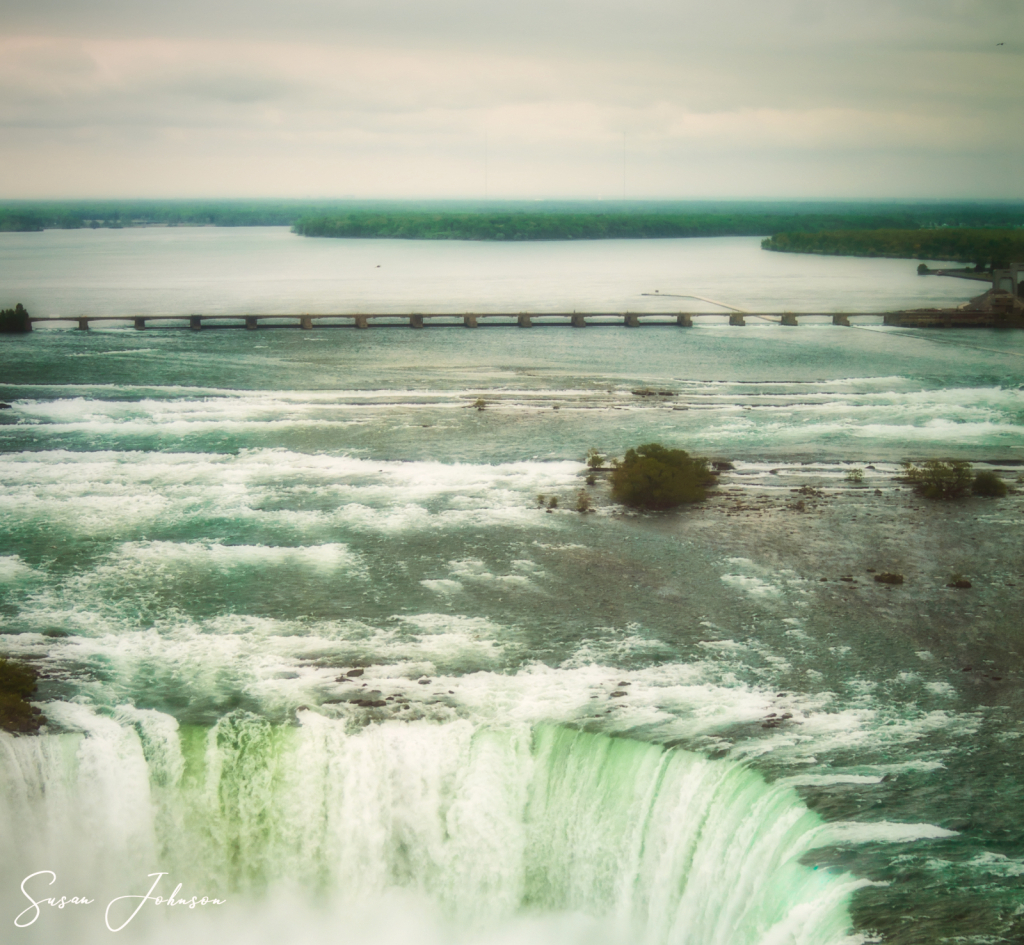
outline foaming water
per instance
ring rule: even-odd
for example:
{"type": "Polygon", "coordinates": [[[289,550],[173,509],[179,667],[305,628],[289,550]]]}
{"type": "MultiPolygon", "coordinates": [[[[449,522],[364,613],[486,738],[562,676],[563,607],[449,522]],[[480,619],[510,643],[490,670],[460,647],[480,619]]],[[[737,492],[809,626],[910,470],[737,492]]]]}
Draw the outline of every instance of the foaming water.
{"type": "Polygon", "coordinates": [[[424,896],[450,922],[485,941],[516,934],[507,923],[517,916],[536,916],[543,940],[572,914],[606,923],[606,941],[729,943],[793,942],[820,945],[849,942],[847,900],[865,882],[840,872],[801,866],[800,857],[819,842],[821,823],[787,786],[771,786],[739,764],[709,761],[692,753],[552,726],[386,723],[355,731],[307,712],[298,728],[279,728],[244,712],[224,717],[214,728],[181,730],[169,716],[122,707],[109,719],[70,708],[58,710],[63,722],[89,734],[2,741],[7,763],[4,819],[16,832],[17,861],[4,864],[5,887],[37,862],[48,862],[66,887],[104,901],[119,889],[134,889],[157,860],[175,882],[223,899],[260,893],[326,898],[345,911],[400,889],[424,896]],[[51,784],[64,784],[65,792],[49,793],[51,784]]]}
{"type": "MultiPolygon", "coordinates": [[[[1020,334],[843,329],[801,318],[801,326],[497,330],[43,331],[3,341],[0,428],[0,651],[38,667],[45,734],[0,740],[0,902],[5,922],[25,907],[17,885],[30,871],[56,870],[61,894],[140,895],[155,871],[190,895],[226,895],[224,908],[142,912],[121,935],[140,942],[415,941],[431,943],[671,943],[677,945],[987,942],[1019,939],[1023,852],[1019,631],[1020,496],[928,506],[899,481],[901,459],[968,458],[1016,485],[1023,413],[1020,334]],[[728,460],[709,502],[665,517],[625,512],[610,500],[606,470],[587,485],[586,450],[613,455],[654,440],[728,460]],[[904,585],[876,583],[880,570],[905,575],[904,585]],[[583,491],[593,513],[576,512],[583,491]]],[[[107,940],[101,908],[49,910],[23,935],[26,942],[107,940]]],[[[234,305],[241,296],[211,292],[201,302],[173,293],[148,304],[234,305]]],[[[818,266],[827,285],[835,261],[774,257],[765,264],[818,266]]],[[[911,295],[959,285],[909,276],[911,295]]],[[[637,273],[612,273],[591,299],[637,273]]],[[[863,274],[903,262],[861,260],[863,274]]],[[[98,290],[81,304],[114,304],[98,290]]],[[[139,303],[139,285],[116,304],[139,303]]]]}
{"type": "MultiPolygon", "coordinates": [[[[685,438],[740,458],[817,458],[824,447],[830,457],[898,461],[910,446],[916,457],[954,452],[970,457],[985,449],[990,455],[1021,458],[1020,418],[1024,410],[1024,391],[1006,387],[893,390],[795,390],[782,392],[769,385],[746,385],[740,390],[690,384],[673,385],[669,396],[649,401],[626,389],[585,392],[472,391],[464,395],[396,396],[369,405],[340,390],[327,399],[314,393],[303,403],[295,393],[287,401],[239,394],[196,400],[190,398],[153,401],[41,400],[13,397],[17,414],[0,431],[0,439],[12,450],[32,449],[42,433],[51,445],[77,453],[83,446],[118,453],[140,445],[169,454],[163,462],[174,463],[177,453],[266,452],[242,460],[256,472],[259,464],[280,466],[292,478],[319,465],[322,475],[343,476],[359,473],[353,460],[366,459],[368,474],[379,470],[385,441],[398,443],[402,460],[476,463],[511,462],[530,454],[546,460],[576,458],[589,439],[620,443],[631,431],[650,440],[685,438]],[[347,470],[339,458],[304,459],[294,453],[348,452],[347,470]],[[478,399],[485,409],[470,410],[478,399]]],[[[441,467],[388,467],[389,478],[455,479],[441,467]]],[[[9,457],[7,463],[31,462],[28,457],[9,457]]],[[[96,462],[72,454],[68,462],[96,462]]]]}

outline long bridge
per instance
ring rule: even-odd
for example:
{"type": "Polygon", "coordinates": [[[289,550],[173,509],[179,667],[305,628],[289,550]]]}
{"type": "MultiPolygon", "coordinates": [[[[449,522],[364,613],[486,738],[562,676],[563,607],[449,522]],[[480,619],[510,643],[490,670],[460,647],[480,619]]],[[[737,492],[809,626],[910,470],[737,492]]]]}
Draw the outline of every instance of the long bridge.
{"type": "MultiPolygon", "coordinates": [[[[414,329],[421,329],[430,324],[476,328],[483,324],[511,325],[526,329],[537,325],[566,324],[577,329],[593,325],[621,325],[634,328],[643,325],[669,325],[688,328],[693,327],[695,319],[724,317],[722,313],[546,312],[523,313],[415,313],[253,314],[192,314],[188,315],[144,314],[54,316],[32,316],[28,320],[30,326],[63,323],[77,324],[79,330],[88,330],[92,324],[127,322],[140,330],[162,324],[168,327],[186,327],[193,330],[240,327],[253,331],[261,326],[284,327],[291,325],[307,330],[317,327],[353,327],[366,330],[371,324],[384,325],[404,324],[414,329]]],[[[729,326],[744,326],[747,319],[754,318],[789,326],[799,325],[794,313],[752,313],[735,310],[727,314],[729,326]]],[[[851,318],[878,317],[882,313],[801,313],[800,318],[815,317],[831,318],[831,324],[849,326],[851,318]]]]}

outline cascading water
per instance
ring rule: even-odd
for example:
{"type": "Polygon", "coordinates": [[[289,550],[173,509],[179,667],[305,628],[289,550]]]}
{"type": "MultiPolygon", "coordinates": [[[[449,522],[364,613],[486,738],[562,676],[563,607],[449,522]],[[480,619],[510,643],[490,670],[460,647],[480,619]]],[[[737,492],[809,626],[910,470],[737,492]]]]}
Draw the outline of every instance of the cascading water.
{"type": "MultiPolygon", "coordinates": [[[[0,344],[0,522],[0,654],[37,668],[44,735],[0,739],[0,923],[19,945],[111,943],[103,912],[111,898],[143,894],[162,871],[156,894],[227,898],[226,906],[142,910],[114,941],[199,945],[414,942],[418,945],[656,945],[820,945],[881,940],[890,945],[1022,941],[1024,862],[1020,636],[1021,496],[930,506],[898,481],[900,459],[934,456],[988,462],[1009,483],[1020,475],[1020,338],[850,329],[802,316],[800,329],[750,321],[747,328],[427,331],[38,331],[0,344]],[[730,460],[710,501],[665,517],[624,514],[582,461],[591,446],[611,455],[653,440],[730,460]],[[29,928],[6,926],[27,907],[20,881],[37,871],[34,896],[86,896],[95,902],[45,908],[29,928]],[[871,579],[883,569],[906,576],[898,587],[871,579]],[[974,582],[965,592],[947,586],[954,574],[974,582]],[[584,489],[596,514],[574,511],[584,489]]],[[[835,298],[834,263],[822,257],[822,297],[835,298]]],[[[908,268],[908,290],[944,286],[908,268]]],[[[52,259],[55,285],[69,256],[52,259]]],[[[730,281],[748,262],[729,257],[730,281]]]]}
{"type": "MultiPolygon", "coordinates": [[[[232,897],[303,895],[348,908],[402,890],[416,895],[466,934],[483,937],[518,917],[576,915],[601,923],[609,940],[671,945],[827,945],[847,941],[849,895],[864,882],[839,872],[802,866],[799,859],[815,844],[821,822],[788,786],[772,785],[739,763],[709,760],[695,753],[548,724],[493,727],[460,720],[446,723],[390,721],[355,730],[311,712],[300,712],[301,726],[280,726],[243,711],[230,714],[211,727],[181,727],[162,713],[123,708],[110,719],[68,706],[62,721],[84,733],[3,739],[4,849],[20,851],[3,869],[5,892],[37,868],[56,871],[61,889],[92,895],[101,903],[119,894],[144,892],[149,872],[164,871],[189,894],[232,897]]],[[[53,915],[44,913],[37,924],[40,941],[53,932],[53,915]]]]}

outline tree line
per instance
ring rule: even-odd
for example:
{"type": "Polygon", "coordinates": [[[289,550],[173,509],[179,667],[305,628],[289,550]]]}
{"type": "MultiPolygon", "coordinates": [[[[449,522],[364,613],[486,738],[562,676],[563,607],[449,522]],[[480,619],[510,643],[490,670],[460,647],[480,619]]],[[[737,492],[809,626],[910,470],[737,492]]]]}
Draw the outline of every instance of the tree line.
{"type": "Polygon", "coordinates": [[[97,200],[89,201],[0,201],[0,231],[36,231],[53,228],[124,227],[143,225],[196,226],[291,226],[304,235],[370,238],[515,240],[566,239],[652,238],[696,236],[763,236],[785,232],[816,232],[856,229],[916,229],[929,226],[978,227],[1024,225],[1024,202],[944,203],[749,201],[485,201],[262,200],[97,200]]]}
{"type": "Polygon", "coordinates": [[[833,255],[943,260],[974,264],[977,270],[1006,267],[1011,261],[1024,261],[1024,229],[941,228],[937,229],[890,229],[807,232],[780,232],[763,241],[762,248],[771,251],[833,255]]]}
{"type": "Polygon", "coordinates": [[[85,201],[55,202],[12,202],[0,205],[0,231],[40,231],[46,229],[120,228],[145,225],[192,226],[291,226],[302,214],[310,212],[312,206],[317,206],[324,212],[335,207],[337,203],[324,201],[317,205],[295,201],[85,201]]]}
{"type": "MultiPolygon", "coordinates": [[[[761,212],[723,211],[698,213],[665,211],[579,212],[525,210],[462,212],[440,211],[359,210],[338,214],[303,215],[293,226],[294,232],[311,237],[460,240],[578,240],[740,236],[759,236],[793,230],[810,233],[928,225],[928,221],[917,222],[913,213],[898,208],[885,212],[761,212]]],[[[1013,217],[1024,224],[1024,206],[1013,217]]],[[[973,219],[971,211],[961,215],[973,219]]]]}

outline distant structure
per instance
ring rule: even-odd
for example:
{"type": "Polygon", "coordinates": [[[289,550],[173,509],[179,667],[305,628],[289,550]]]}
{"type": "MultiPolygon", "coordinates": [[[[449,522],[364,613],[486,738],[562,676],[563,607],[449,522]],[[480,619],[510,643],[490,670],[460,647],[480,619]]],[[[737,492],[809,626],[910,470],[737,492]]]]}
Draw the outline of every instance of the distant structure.
{"type": "Polygon", "coordinates": [[[957,311],[964,312],[984,313],[1004,316],[1011,315],[1019,317],[1024,315],[1024,300],[1007,289],[994,285],[993,288],[982,294],[957,307],[957,311]]]}
{"type": "Polygon", "coordinates": [[[1024,269],[1024,263],[1016,262],[1010,264],[1008,268],[992,270],[993,290],[1006,290],[1015,298],[1021,298],[1024,287],[1020,279],[1020,274],[1024,269]]]}
{"type": "Polygon", "coordinates": [[[1015,298],[1024,298],[1024,281],[1020,278],[1024,270],[1024,262],[1012,262],[1006,268],[994,269],[988,272],[968,268],[946,269],[930,269],[924,262],[918,266],[918,275],[933,275],[967,279],[974,281],[991,281],[993,289],[1005,291],[1015,298]]]}
{"type": "Polygon", "coordinates": [[[1024,329],[1024,300],[1015,292],[1022,287],[1017,277],[1018,266],[1008,270],[996,270],[993,288],[952,309],[921,309],[885,314],[883,321],[885,325],[922,328],[933,327],[962,328],[976,327],[1024,329]],[[999,273],[1003,273],[1001,285],[999,279],[999,273]]]}
{"type": "Polygon", "coordinates": [[[921,309],[885,314],[883,324],[902,327],[987,327],[1024,329],[1024,281],[1020,278],[1024,269],[1024,263],[1014,262],[1003,268],[995,268],[986,274],[967,269],[933,270],[922,264],[917,268],[920,275],[943,275],[986,282],[991,280],[992,288],[953,309],[921,309]]]}

